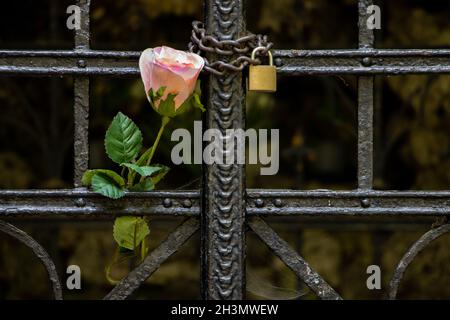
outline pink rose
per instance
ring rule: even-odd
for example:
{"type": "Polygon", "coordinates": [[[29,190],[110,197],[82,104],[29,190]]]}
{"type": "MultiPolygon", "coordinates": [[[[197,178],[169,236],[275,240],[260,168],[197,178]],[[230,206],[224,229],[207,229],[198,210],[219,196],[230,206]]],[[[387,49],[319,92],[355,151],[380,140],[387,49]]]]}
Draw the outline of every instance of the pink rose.
{"type": "Polygon", "coordinates": [[[141,75],[147,96],[151,88],[155,93],[162,87],[166,87],[163,96],[157,100],[154,107],[158,108],[160,103],[166,99],[168,94],[174,94],[175,109],[177,109],[192,95],[195,89],[197,79],[204,65],[204,60],[199,55],[173,49],[169,47],[164,46],[151,49],[147,49],[141,53],[139,64],[141,75]]]}

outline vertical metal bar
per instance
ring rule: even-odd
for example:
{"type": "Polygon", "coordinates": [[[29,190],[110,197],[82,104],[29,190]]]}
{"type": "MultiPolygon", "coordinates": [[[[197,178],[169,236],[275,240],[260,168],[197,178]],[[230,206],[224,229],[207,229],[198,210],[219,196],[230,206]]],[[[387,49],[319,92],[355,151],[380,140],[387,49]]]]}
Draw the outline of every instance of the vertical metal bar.
{"type": "MultiPolygon", "coordinates": [[[[245,165],[234,164],[230,165],[213,164],[204,166],[202,218],[202,295],[204,299],[242,299],[244,295],[245,285],[245,165]]],[[[221,143],[227,140],[226,129],[232,129],[245,128],[245,96],[244,79],[242,73],[229,73],[220,77],[211,75],[206,90],[208,95],[206,121],[207,128],[219,129],[222,133],[221,143]]],[[[222,40],[236,39],[245,33],[245,13],[243,0],[208,0],[205,4],[205,20],[207,32],[222,40]]],[[[224,59],[233,59],[233,56],[229,57],[209,55],[210,62],[217,58],[224,59]]]]}
{"type": "MultiPolygon", "coordinates": [[[[370,76],[360,76],[358,79],[358,189],[371,189],[373,185],[373,111],[374,101],[373,97],[374,91],[374,77],[370,76]]],[[[373,0],[359,0],[358,4],[359,8],[359,49],[368,49],[373,48],[374,42],[374,32],[367,27],[367,7],[373,4],[373,0]]],[[[361,60],[362,66],[371,66],[371,59],[368,57],[361,60]]]]}
{"type": "MultiPolygon", "coordinates": [[[[381,180],[383,175],[383,170],[385,166],[384,151],[384,147],[383,114],[383,89],[384,77],[376,76],[374,82],[374,128],[374,186],[380,185],[381,180]]],[[[383,33],[386,30],[382,29],[377,34],[377,41],[382,42],[384,37],[383,33]]],[[[381,8],[381,12],[384,12],[384,0],[378,0],[377,5],[381,8]]],[[[381,24],[383,27],[386,18],[382,14],[381,24]]]]}
{"type": "MultiPolygon", "coordinates": [[[[88,126],[89,127],[89,77],[76,77],[74,80],[74,183],[75,187],[80,187],[83,173],[88,169],[89,155],[88,126]]],[[[80,51],[89,50],[90,46],[90,31],[89,27],[90,21],[90,0],[78,0],[78,5],[81,10],[81,28],[75,32],[75,49],[80,51]]],[[[83,60],[79,60],[77,64],[79,68],[85,68],[87,63],[83,60]]]]}

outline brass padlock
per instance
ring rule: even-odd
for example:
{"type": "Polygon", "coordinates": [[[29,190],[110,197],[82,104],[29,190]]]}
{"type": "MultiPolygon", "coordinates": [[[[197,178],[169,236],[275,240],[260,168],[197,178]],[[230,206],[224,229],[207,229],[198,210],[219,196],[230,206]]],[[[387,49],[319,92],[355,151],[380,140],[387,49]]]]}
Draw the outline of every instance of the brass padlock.
{"type": "MultiPolygon", "coordinates": [[[[251,65],[249,68],[249,82],[248,88],[250,91],[263,92],[275,92],[277,89],[277,73],[276,68],[273,64],[273,58],[272,53],[268,50],[270,65],[251,65]]],[[[254,61],[257,52],[266,49],[263,47],[258,47],[253,50],[251,57],[254,61]]]]}

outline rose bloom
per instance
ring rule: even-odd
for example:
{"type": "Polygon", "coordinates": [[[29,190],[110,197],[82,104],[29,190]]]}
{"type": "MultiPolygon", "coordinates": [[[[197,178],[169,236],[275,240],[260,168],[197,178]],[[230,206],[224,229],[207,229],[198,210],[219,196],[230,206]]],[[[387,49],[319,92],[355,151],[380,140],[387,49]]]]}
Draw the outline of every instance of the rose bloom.
{"type": "Polygon", "coordinates": [[[147,96],[151,88],[155,93],[162,87],[167,87],[161,99],[157,101],[155,108],[158,108],[161,100],[165,100],[168,94],[177,94],[174,100],[176,109],[180,107],[191,95],[195,89],[197,79],[201,71],[204,66],[204,62],[203,58],[196,54],[173,49],[173,48],[164,46],[147,49],[142,52],[139,63],[141,75],[147,96]]]}

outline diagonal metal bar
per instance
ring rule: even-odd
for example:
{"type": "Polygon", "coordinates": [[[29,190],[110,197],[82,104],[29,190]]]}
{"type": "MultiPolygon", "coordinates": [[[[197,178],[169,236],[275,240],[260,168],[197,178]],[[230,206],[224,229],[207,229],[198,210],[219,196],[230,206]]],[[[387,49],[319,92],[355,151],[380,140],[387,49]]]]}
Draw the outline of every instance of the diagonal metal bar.
{"type": "Polygon", "coordinates": [[[52,288],[54,296],[56,300],[63,300],[62,290],[59,277],[57,273],[56,268],[54,263],[44,248],[35,240],[25,232],[10,224],[0,220],[0,231],[1,231],[13,237],[21,242],[31,249],[38,258],[40,259],[47,271],[52,288]]]}
{"type": "Polygon", "coordinates": [[[307,286],[320,298],[326,300],[338,300],[342,299],[328,283],[316,272],[312,269],[306,261],[281,238],[278,235],[271,227],[260,218],[251,218],[248,222],[249,226],[258,236],[274,253],[277,256],[300,278],[304,281],[307,286]]]}
{"type": "Polygon", "coordinates": [[[426,233],[416,242],[411,246],[402,258],[396,268],[389,284],[389,290],[388,295],[390,300],[396,299],[397,294],[400,283],[406,270],[411,263],[418,254],[423,250],[432,242],[441,236],[445,234],[450,232],[450,224],[446,224],[431,230],[426,233]]]}
{"type": "Polygon", "coordinates": [[[159,268],[161,264],[180,249],[182,245],[186,243],[199,228],[199,224],[198,220],[194,218],[190,218],[179,226],[154,250],[147,256],[141,264],[120,281],[108,295],[103,300],[124,300],[140,287],[144,281],[148,278],[159,268]]]}

